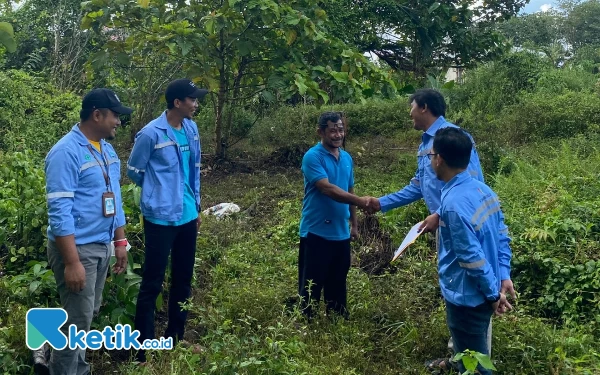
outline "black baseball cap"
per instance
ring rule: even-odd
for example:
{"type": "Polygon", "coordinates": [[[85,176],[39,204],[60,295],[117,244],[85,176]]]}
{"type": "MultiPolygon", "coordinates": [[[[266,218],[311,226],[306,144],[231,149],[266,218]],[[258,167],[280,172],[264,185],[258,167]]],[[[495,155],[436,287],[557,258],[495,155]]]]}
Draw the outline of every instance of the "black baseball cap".
{"type": "Polygon", "coordinates": [[[168,103],[172,102],[176,99],[183,100],[187,97],[193,98],[197,98],[202,99],[209,91],[205,89],[201,89],[196,86],[191,80],[187,79],[178,79],[171,82],[167,87],[165,94],[165,98],[168,103]]]}
{"type": "Polygon", "coordinates": [[[131,114],[134,109],[123,106],[118,97],[112,90],[104,88],[92,89],[83,99],[82,104],[82,109],[109,109],[119,114],[131,114]]]}

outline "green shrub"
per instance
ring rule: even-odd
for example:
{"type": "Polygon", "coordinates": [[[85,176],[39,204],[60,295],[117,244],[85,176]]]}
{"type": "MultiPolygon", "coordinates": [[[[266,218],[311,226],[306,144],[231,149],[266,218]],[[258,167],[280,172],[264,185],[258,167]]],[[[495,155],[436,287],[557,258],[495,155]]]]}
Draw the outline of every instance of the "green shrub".
{"type": "MultiPolygon", "coordinates": [[[[550,69],[543,72],[539,78],[535,87],[535,92],[540,93],[545,93],[550,95],[555,94],[562,94],[568,92],[568,91],[589,93],[594,92],[595,85],[599,78],[598,75],[594,74],[576,66],[567,66],[561,69],[550,69]]],[[[571,103],[564,103],[565,106],[571,103]]]]}
{"type": "Polygon", "coordinates": [[[502,200],[513,241],[513,277],[527,309],[537,315],[549,317],[570,325],[585,322],[590,330],[599,335],[600,317],[597,312],[600,305],[600,268],[597,250],[600,246],[600,213],[597,208],[600,204],[600,182],[596,174],[600,167],[600,151],[597,147],[598,136],[581,136],[564,142],[558,147],[547,141],[515,151],[502,162],[501,170],[507,169],[508,173],[497,175],[494,179],[494,187],[502,200]]]}
{"type": "Polygon", "coordinates": [[[26,264],[31,260],[40,260],[45,258],[45,243],[47,223],[47,216],[45,182],[43,168],[39,164],[44,162],[30,151],[7,154],[0,154],[0,266],[3,262],[8,273],[17,274],[22,273],[28,268],[26,264]]]}
{"type": "Polygon", "coordinates": [[[79,121],[80,98],[72,94],[60,92],[55,88],[38,77],[33,77],[21,71],[13,70],[6,72],[0,72],[0,121],[0,150],[9,151],[19,151],[32,150],[35,155],[44,157],[54,143],[70,130],[73,125],[79,121]]]}
{"type": "Polygon", "coordinates": [[[532,142],[537,140],[551,138],[567,138],[577,134],[599,131],[600,127],[600,96],[592,92],[578,91],[568,91],[558,94],[544,91],[523,94],[519,103],[505,108],[491,123],[490,126],[497,129],[496,133],[502,144],[518,145],[532,142]]]}
{"type": "Polygon", "coordinates": [[[487,63],[465,73],[464,84],[456,85],[449,93],[448,99],[449,108],[456,117],[464,120],[466,126],[475,126],[496,116],[504,107],[519,102],[519,93],[531,91],[535,88],[538,81],[546,71],[552,69],[552,64],[549,60],[534,53],[524,51],[508,54],[498,61],[487,63]]]}
{"type": "Polygon", "coordinates": [[[281,107],[259,121],[250,132],[249,141],[251,145],[264,145],[279,146],[291,143],[314,143],[317,139],[316,131],[318,119],[321,113],[328,111],[336,111],[343,112],[347,119],[348,130],[347,135],[348,139],[358,136],[374,137],[379,135],[388,136],[400,132],[405,132],[413,128],[409,115],[409,106],[405,97],[394,100],[371,100],[363,104],[343,104],[318,108],[312,105],[300,105],[293,107],[281,107]]]}

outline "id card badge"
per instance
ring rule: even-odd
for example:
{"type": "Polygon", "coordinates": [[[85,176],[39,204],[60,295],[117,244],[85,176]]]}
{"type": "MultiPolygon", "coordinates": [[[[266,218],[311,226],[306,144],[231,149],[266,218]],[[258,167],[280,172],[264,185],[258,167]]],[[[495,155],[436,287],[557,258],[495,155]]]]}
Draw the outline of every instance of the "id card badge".
{"type": "Polygon", "coordinates": [[[115,196],[113,192],[106,192],[102,194],[102,199],[103,215],[106,217],[110,217],[115,216],[116,211],[115,206],[116,206],[115,201],[115,196]]]}

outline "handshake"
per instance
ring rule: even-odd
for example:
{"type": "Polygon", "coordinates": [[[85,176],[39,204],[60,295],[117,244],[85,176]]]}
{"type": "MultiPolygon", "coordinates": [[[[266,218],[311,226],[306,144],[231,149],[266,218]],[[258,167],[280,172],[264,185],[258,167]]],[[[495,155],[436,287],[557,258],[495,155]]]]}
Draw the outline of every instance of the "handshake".
{"type": "Polygon", "coordinates": [[[357,197],[357,202],[356,206],[366,213],[367,214],[373,214],[377,212],[381,211],[381,206],[379,201],[380,200],[374,197],[366,196],[364,197],[357,197]]]}
{"type": "MultiPolygon", "coordinates": [[[[353,204],[369,215],[371,215],[377,212],[381,211],[381,206],[378,198],[368,196],[360,197],[356,196],[355,200],[353,204]]],[[[434,232],[438,229],[439,225],[439,214],[435,212],[434,213],[426,217],[422,222],[418,230],[420,232],[434,232]]]]}

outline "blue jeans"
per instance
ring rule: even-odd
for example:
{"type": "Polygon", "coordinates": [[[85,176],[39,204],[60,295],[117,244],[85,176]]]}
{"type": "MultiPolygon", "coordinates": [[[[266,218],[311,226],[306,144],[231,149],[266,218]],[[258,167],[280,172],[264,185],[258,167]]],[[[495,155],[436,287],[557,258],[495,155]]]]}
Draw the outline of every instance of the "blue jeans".
{"type": "MultiPolygon", "coordinates": [[[[492,304],[487,302],[475,307],[459,306],[446,301],[446,307],[447,323],[451,333],[455,353],[460,353],[467,349],[473,350],[489,356],[488,341],[488,328],[490,323],[490,319],[493,313],[492,304]]],[[[477,367],[481,375],[492,375],[491,370],[487,370],[480,366],[477,367]]],[[[462,361],[458,362],[461,373],[465,371],[462,361]]]]}

